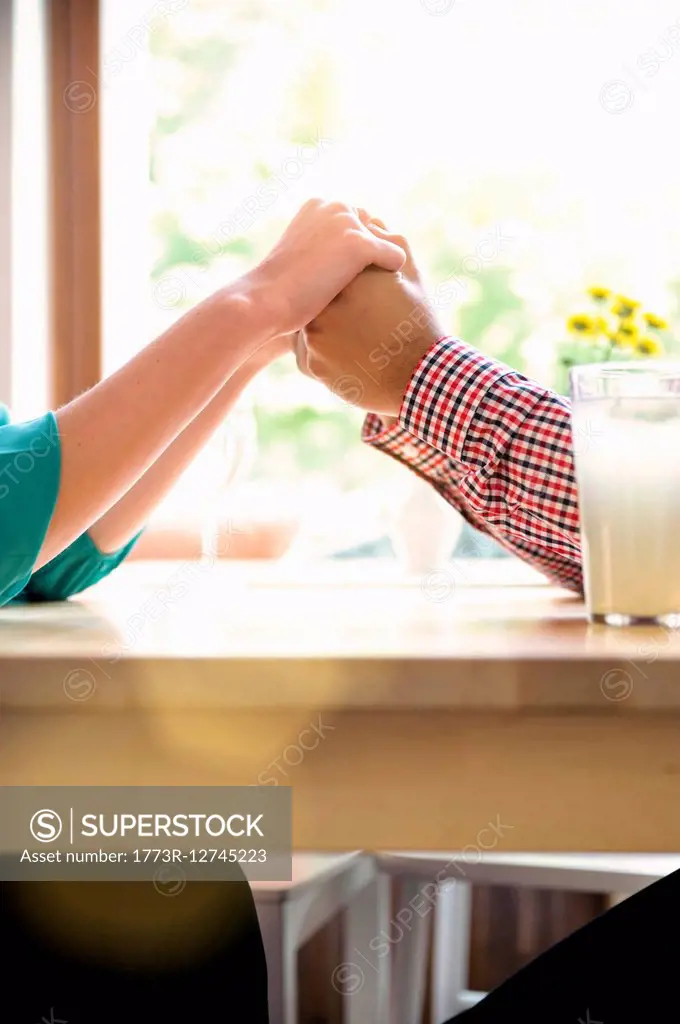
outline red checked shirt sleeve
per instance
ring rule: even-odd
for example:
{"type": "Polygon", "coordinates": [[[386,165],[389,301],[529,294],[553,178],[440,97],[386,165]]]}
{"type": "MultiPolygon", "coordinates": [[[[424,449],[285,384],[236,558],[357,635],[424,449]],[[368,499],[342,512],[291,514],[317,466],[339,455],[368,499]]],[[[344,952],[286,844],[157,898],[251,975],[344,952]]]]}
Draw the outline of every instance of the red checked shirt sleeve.
{"type": "Polygon", "coordinates": [[[567,400],[457,340],[445,339],[436,343],[419,363],[403,400],[398,423],[385,429],[379,417],[369,413],[364,425],[363,440],[408,466],[427,481],[477,529],[490,536],[564,587],[580,591],[582,583],[578,504],[573,462],[570,408],[567,400]]]}

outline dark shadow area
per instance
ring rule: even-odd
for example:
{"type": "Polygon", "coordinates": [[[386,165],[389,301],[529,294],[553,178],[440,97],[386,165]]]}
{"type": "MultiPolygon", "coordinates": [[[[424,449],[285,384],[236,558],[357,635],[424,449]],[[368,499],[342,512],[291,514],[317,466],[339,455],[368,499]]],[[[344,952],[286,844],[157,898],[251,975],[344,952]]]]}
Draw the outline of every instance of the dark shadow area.
{"type": "Polygon", "coordinates": [[[0,884],[0,938],[3,950],[3,1020],[79,1024],[113,1024],[157,1021],[166,1024],[186,1024],[191,1021],[267,1023],[267,971],[252,893],[241,872],[236,870],[232,880],[223,882],[191,882],[179,893],[166,894],[149,882],[40,882],[0,884]]]}

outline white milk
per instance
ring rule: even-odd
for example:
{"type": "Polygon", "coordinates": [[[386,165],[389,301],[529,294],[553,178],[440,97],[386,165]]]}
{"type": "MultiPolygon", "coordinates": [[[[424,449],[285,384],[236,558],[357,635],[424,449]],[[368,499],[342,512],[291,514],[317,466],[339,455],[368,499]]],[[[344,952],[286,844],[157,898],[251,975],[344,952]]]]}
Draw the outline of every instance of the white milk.
{"type": "Polygon", "coordinates": [[[676,396],[647,398],[609,398],[576,402],[573,409],[573,434],[580,507],[586,595],[591,615],[611,614],[645,618],[680,613],[680,399],[676,396]]]}

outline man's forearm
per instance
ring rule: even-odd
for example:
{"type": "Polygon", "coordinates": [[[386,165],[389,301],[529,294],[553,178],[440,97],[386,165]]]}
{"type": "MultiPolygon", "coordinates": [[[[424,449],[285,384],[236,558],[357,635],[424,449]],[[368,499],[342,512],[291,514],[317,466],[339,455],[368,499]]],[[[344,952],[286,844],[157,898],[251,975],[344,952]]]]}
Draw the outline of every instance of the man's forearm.
{"type": "Polygon", "coordinates": [[[298,367],[348,401],[372,411],[365,423],[364,439],[409,466],[427,480],[475,526],[568,587],[581,588],[579,522],[568,404],[556,395],[462,343],[445,338],[406,239],[390,233],[382,222],[368,219],[368,228],[380,238],[394,242],[407,254],[399,275],[366,270],[345,288],[340,298],[309,324],[298,342],[298,367]]]}
{"type": "Polygon", "coordinates": [[[450,339],[437,343],[419,363],[405,395],[397,423],[386,424],[383,417],[368,416],[363,438],[424,476],[471,523],[563,585],[578,591],[582,585],[577,491],[573,463],[570,410],[566,400],[460,342],[450,339]]]}

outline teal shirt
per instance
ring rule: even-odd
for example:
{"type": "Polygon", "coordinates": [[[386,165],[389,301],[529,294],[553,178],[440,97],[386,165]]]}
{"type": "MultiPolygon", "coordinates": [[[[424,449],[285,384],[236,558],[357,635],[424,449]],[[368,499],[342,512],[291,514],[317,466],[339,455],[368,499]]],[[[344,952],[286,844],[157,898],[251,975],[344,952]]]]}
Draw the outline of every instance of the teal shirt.
{"type": "Polygon", "coordinates": [[[62,600],[93,585],[107,575],[122,562],[137,541],[139,534],[119,551],[111,554],[101,553],[88,534],[84,533],[55,558],[34,572],[34,566],[44,541],[56,504],[60,483],[61,447],[57,422],[52,412],[27,423],[12,424],[6,407],[0,403],[0,607],[12,600],[29,601],[53,601],[62,600]]]}

